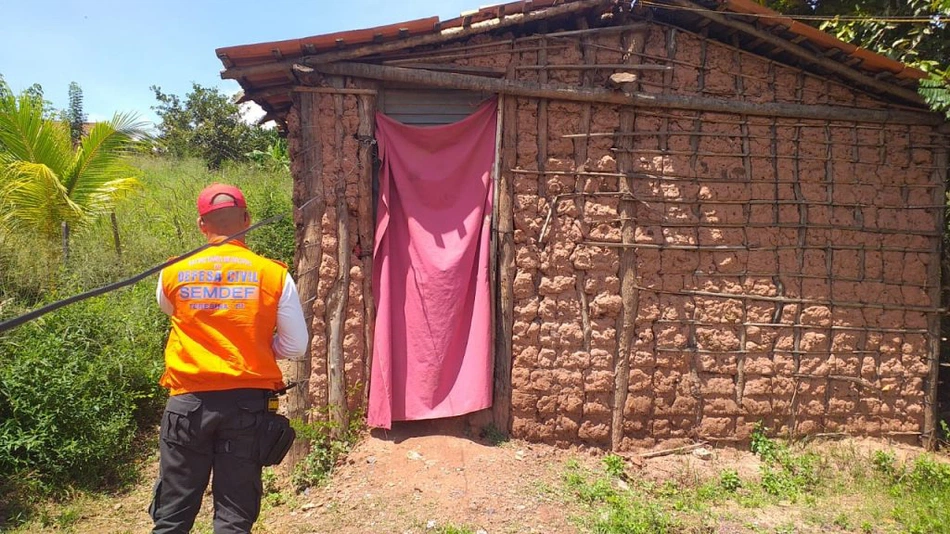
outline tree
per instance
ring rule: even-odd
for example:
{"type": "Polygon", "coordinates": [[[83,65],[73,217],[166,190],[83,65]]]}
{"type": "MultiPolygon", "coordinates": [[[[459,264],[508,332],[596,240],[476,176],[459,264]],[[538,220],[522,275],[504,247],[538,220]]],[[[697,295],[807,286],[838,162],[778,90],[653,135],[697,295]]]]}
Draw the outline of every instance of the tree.
{"type": "Polygon", "coordinates": [[[35,103],[40,109],[44,118],[51,118],[57,113],[51,101],[47,100],[42,85],[38,83],[35,83],[22,91],[20,95],[35,103]]]}
{"type": "Polygon", "coordinates": [[[925,71],[931,76],[921,82],[920,94],[933,110],[945,113],[950,120],[950,27],[950,0],[758,0],[761,4],[790,15],[816,15],[833,18],[820,23],[820,28],[833,34],[844,41],[872,50],[925,71]]]}
{"type": "MultiPolygon", "coordinates": [[[[34,83],[19,94],[37,103],[42,109],[43,115],[48,118],[53,117],[55,112],[52,102],[46,100],[43,88],[40,84],[34,83]]],[[[0,74],[0,98],[5,98],[14,94],[12,90],[5,80],[2,74],[0,74]]]]}
{"type": "Polygon", "coordinates": [[[79,146],[83,133],[86,117],[83,111],[83,95],[81,87],[75,82],[71,82],[69,86],[69,106],[65,113],[65,118],[69,125],[71,139],[74,146],[79,146]]]}
{"type": "Polygon", "coordinates": [[[101,216],[110,213],[117,201],[140,186],[134,170],[123,158],[137,137],[144,135],[144,125],[132,114],[117,114],[111,121],[98,123],[76,148],[72,146],[69,130],[63,122],[46,117],[42,102],[26,94],[16,97],[9,94],[0,99],[0,230],[12,234],[24,234],[54,241],[60,236],[63,223],[77,230],[101,216]]]}
{"type": "Polygon", "coordinates": [[[240,107],[216,88],[205,87],[194,83],[191,90],[182,101],[177,95],[164,93],[158,85],[151,87],[159,104],[153,107],[162,121],[159,127],[159,137],[168,153],[177,157],[186,157],[190,156],[202,158],[212,168],[218,168],[225,160],[244,160],[249,152],[266,149],[267,144],[260,132],[261,128],[248,125],[242,120],[240,107]]]}

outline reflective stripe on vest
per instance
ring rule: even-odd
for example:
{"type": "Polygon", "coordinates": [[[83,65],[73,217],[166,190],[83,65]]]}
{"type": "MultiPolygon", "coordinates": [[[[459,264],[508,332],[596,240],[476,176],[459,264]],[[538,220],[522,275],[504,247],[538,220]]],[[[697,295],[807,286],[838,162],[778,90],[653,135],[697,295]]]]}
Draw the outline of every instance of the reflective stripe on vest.
{"type": "Polygon", "coordinates": [[[277,308],[288,271],[282,264],[254,254],[241,243],[233,241],[210,249],[162,270],[162,288],[166,297],[173,305],[172,328],[165,350],[166,371],[159,382],[173,394],[243,388],[279,389],[284,385],[271,345],[277,322],[277,308]]]}

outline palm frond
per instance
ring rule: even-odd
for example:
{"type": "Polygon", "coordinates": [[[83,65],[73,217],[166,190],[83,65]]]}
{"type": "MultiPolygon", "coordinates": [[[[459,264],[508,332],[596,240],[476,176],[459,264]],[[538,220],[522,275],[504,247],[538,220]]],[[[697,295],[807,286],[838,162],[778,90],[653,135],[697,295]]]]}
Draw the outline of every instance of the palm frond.
{"type": "Polygon", "coordinates": [[[117,202],[137,194],[141,190],[142,186],[141,182],[135,177],[129,176],[130,177],[120,178],[104,183],[96,193],[89,196],[86,200],[83,206],[84,216],[87,222],[93,220],[112,211],[117,202]]]}
{"type": "Polygon", "coordinates": [[[22,96],[18,98],[9,96],[0,103],[0,152],[4,153],[3,162],[23,161],[44,164],[56,174],[62,175],[72,162],[72,152],[68,129],[60,122],[44,119],[41,105],[31,99],[22,96]]]}
{"type": "Polygon", "coordinates": [[[75,225],[80,224],[83,218],[83,210],[69,198],[59,178],[53,170],[45,164],[21,161],[8,164],[3,168],[3,173],[6,177],[4,185],[0,192],[0,201],[6,209],[0,217],[0,223],[8,233],[18,233],[37,234],[48,239],[54,239],[59,235],[61,222],[65,222],[75,225]]]}
{"type": "Polygon", "coordinates": [[[139,122],[135,114],[117,114],[111,121],[97,124],[82,141],[77,153],[74,164],[67,172],[64,184],[68,194],[80,205],[84,205],[99,194],[100,188],[105,184],[129,176],[129,167],[121,163],[121,159],[129,153],[137,139],[147,135],[144,122],[139,122]]]}
{"type": "Polygon", "coordinates": [[[124,159],[138,139],[147,138],[146,125],[134,114],[116,114],[111,121],[97,124],[74,151],[67,127],[63,123],[42,119],[42,109],[28,99],[12,99],[4,97],[0,103],[0,208],[0,225],[8,232],[38,234],[53,240],[59,235],[61,223],[65,222],[77,230],[90,221],[112,210],[118,200],[136,191],[140,185],[135,176],[136,172],[124,159]]]}

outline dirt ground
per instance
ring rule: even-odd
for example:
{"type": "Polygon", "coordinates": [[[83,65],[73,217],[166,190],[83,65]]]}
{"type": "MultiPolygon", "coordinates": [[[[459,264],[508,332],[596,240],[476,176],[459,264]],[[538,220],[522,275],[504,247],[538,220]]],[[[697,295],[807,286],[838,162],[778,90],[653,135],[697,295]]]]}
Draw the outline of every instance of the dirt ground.
{"type": "MultiPolygon", "coordinates": [[[[471,430],[455,423],[417,422],[397,424],[391,432],[375,431],[366,435],[325,485],[294,495],[285,474],[278,474],[277,485],[282,490],[268,499],[254,532],[269,534],[441,533],[463,528],[478,534],[521,533],[584,533],[576,520],[584,511],[559,493],[569,459],[593,470],[601,470],[603,451],[576,449],[566,450],[514,440],[494,446],[471,430]]],[[[142,482],[130,492],[104,499],[82,497],[62,509],[48,511],[47,527],[32,525],[17,532],[65,532],[130,533],[149,532],[151,525],[147,512],[156,459],[151,458],[142,482]]],[[[627,471],[632,476],[651,480],[693,483],[716,476],[725,469],[735,469],[744,480],[758,477],[760,461],[746,450],[707,446],[712,455],[704,459],[690,452],[644,459],[628,456],[627,471]]],[[[780,505],[756,509],[717,510],[717,534],[785,532],[783,525],[796,524],[795,533],[846,531],[805,525],[804,514],[812,513],[807,506],[780,505]]],[[[886,447],[903,457],[920,453],[920,449],[889,445],[877,440],[857,439],[834,445],[865,453],[886,447]]],[[[211,533],[211,505],[208,495],[193,532],[211,533]]]]}

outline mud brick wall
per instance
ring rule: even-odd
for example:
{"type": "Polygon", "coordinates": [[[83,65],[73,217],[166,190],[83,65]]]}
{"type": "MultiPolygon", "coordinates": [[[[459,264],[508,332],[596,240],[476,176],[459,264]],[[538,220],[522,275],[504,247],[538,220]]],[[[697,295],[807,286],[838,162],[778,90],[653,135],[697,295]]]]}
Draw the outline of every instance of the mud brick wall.
{"type": "MultiPolygon", "coordinates": [[[[534,441],[632,449],[678,439],[744,440],[757,421],[781,433],[846,432],[871,435],[918,436],[925,428],[939,294],[939,252],[946,163],[944,137],[930,127],[744,116],[696,111],[662,110],[503,96],[501,174],[511,188],[514,251],[511,269],[511,430],[514,436],[534,441]]],[[[402,62],[447,63],[501,69],[511,79],[603,88],[616,68],[592,69],[577,65],[652,64],[665,70],[629,69],[640,77],[628,90],[769,102],[887,108],[887,103],[843,85],[669,26],[651,24],[631,30],[548,36],[486,35],[401,56],[402,62]]],[[[355,134],[365,130],[356,96],[299,94],[289,122],[298,207],[315,196],[321,199],[298,215],[298,277],[314,276],[311,394],[317,407],[328,405],[330,339],[344,345],[346,388],[365,383],[371,343],[367,321],[366,258],[354,244],[370,250],[353,225],[348,228],[348,291],[340,293],[340,212],[354,222],[359,216],[359,176],[366,175],[355,134]],[[344,330],[333,338],[334,294],[346,294],[344,330]]],[[[358,393],[349,395],[351,409],[363,399],[358,393]]]]}
{"type": "MultiPolygon", "coordinates": [[[[678,438],[744,440],[758,420],[783,433],[843,432],[902,435],[924,431],[925,395],[935,341],[929,330],[934,313],[944,169],[935,149],[942,138],[928,127],[813,121],[583,104],[519,98],[503,128],[516,128],[513,158],[500,163],[513,182],[515,260],[512,356],[512,429],[515,436],[538,441],[630,449],[678,438]],[[628,306],[635,319],[628,341],[623,341],[624,274],[634,273],[628,306]],[[626,390],[617,394],[617,372],[627,371],[626,390]],[[622,270],[623,254],[631,252],[635,267],[622,270]],[[623,181],[635,200],[624,208],[623,181]]],[[[670,67],[667,71],[640,70],[639,91],[760,101],[886,108],[886,104],[851,88],[673,28],[654,24],[644,31],[515,41],[501,45],[495,54],[456,60],[460,64],[504,68],[517,80],[603,87],[614,69],[577,69],[578,64],[646,63],[670,67]]]]}

